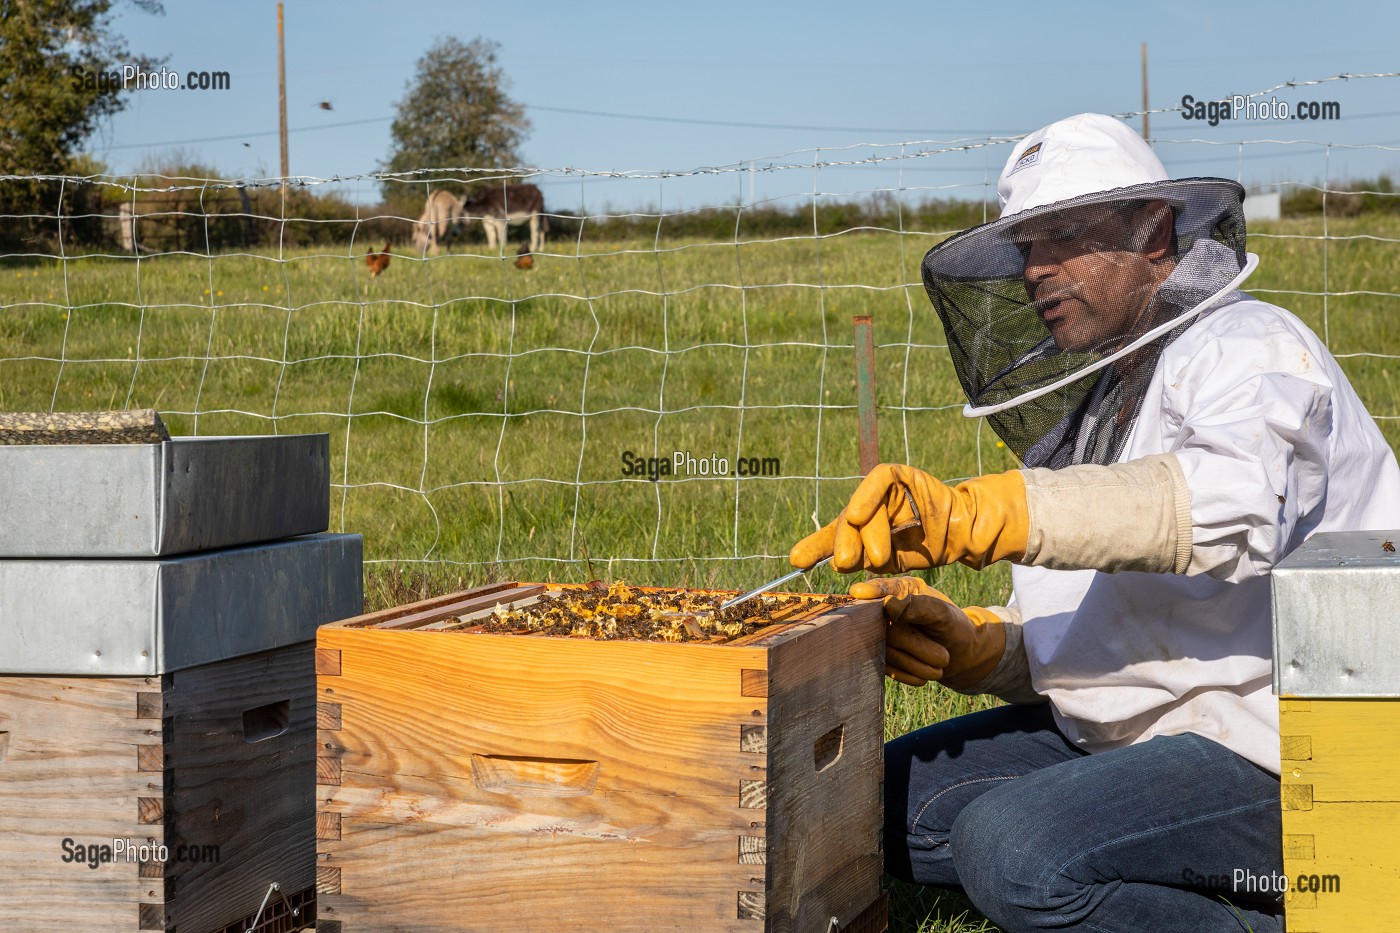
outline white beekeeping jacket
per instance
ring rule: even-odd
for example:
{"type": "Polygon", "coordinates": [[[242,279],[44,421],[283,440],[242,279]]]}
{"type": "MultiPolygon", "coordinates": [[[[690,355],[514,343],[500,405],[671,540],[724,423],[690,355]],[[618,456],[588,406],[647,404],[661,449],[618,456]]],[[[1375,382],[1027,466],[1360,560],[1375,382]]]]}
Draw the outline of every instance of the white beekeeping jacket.
{"type": "MultiPolygon", "coordinates": [[[[1074,743],[1091,752],[1137,743],[1158,735],[1200,733],[1276,774],[1280,768],[1277,700],[1272,694],[1270,569],[1313,532],[1400,528],[1400,471],[1393,453],[1330,353],[1302,322],[1285,310],[1236,292],[1239,299],[1200,318],[1163,351],[1121,460],[1166,453],[1177,455],[1191,493],[1192,563],[1187,575],[1052,570],[1018,566],[1013,569],[1014,600],[1024,621],[1024,643],[1035,690],[1051,699],[1057,724],[1074,743]]],[[[1347,625],[1346,618],[1318,618],[1317,625],[1347,625]]]]}

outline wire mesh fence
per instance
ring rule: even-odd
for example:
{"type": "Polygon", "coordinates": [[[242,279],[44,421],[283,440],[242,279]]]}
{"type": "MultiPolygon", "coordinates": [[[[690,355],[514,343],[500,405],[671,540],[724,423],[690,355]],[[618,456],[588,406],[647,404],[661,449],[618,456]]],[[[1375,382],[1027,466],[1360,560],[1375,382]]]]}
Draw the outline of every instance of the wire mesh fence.
{"type": "MultiPolygon", "coordinates": [[[[573,169],[462,170],[283,181],[142,176],[0,177],[5,232],[0,250],[0,410],[158,408],[176,434],[330,433],[333,453],[332,529],[364,532],[369,560],[508,567],[513,574],[575,579],[622,574],[663,583],[766,577],[793,541],[836,513],[859,477],[853,316],[873,317],[881,455],[951,479],[1018,465],[990,431],[960,415],[963,399],[918,272],[923,252],[949,234],[995,215],[995,178],[1013,140],[979,139],[821,149],[685,172],[590,172],[573,169]],[[489,245],[481,214],[436,223],[441,249],[426,246],[420,212],[431,191],[448,191],[461,205],[467,180],[509,193],[531,184],[543,192],[546,242],[533,250],[522,227],[489,245]]],[[[1385,178],[1367,185],[1336,181],[1339,153],[1400,148],[1254,139],[1221,143],[1163,137],[1153,141],[1166,163],[1223,158],[1236,164],[1220,175],[1247,177],[1250,160],[1305,153],[1291,177],[1275,182],[1283,215],[1250,223],[1250,248],[1264,260],[1246,290],[1292,310],[1324,337],[1393,444],[1400,436],[1400,290],[1400,201],[1385,178]]]]}

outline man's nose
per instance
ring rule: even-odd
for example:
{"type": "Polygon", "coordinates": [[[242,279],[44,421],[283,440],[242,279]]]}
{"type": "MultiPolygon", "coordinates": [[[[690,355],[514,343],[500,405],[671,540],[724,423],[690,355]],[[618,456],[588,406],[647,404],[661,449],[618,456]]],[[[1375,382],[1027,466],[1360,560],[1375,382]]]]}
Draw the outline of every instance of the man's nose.
{"type": "Polygon", "coordinates": [[[1043,281],[1054,275],[1058,268],[1062,259],[1060,251],[1053,248],[1053,244],[1041,239],[1031,241],[1027,252],[1024,273],[1024,277],[1028,283],[1035,284],[1043,281]]]}

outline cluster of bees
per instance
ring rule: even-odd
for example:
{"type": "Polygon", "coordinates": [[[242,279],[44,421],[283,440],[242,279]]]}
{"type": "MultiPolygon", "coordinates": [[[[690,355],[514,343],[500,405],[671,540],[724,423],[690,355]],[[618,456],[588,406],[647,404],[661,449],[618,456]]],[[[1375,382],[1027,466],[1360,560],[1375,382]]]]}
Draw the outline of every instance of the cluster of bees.
{"type": "MultiPolygon", "coordinates": [[[[769,614],[780,605],[785,609],[798,601],[794,598],[759,597],[734,608],[719,611],[718,607],[729,595],[677,589],[645,591],[617,582],[608,585],[598,582],[580,590],[564,590],[519,608],[504,603],[489,616],[470,620],[488,632],[566,636],[608,640],[622,639],[677,642],[722,642],[755,632],[769,622],[769,614]]],[[[814,605],[818,600],[802,600],[814,605]]]]}

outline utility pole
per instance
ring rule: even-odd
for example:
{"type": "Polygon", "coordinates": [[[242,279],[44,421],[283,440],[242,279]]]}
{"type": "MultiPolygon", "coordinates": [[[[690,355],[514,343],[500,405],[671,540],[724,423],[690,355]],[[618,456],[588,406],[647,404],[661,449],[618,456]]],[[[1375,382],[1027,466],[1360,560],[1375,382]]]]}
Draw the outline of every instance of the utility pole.
{"type": "MultiPolygon", "coordinates": [[[[1142,139],[1147,139],[1147,122],[1147,41],[1142,44],[1142,139]]],[[[283,147],[283,153],[286,153],[286,147],[283,147]]],[[[282,158],[286,158],[285,154],[282,158]]]]}
{"type": "Polygon", "coordinates": [[[282,184],[281,189],[285,195],[286,180],[289,175],[288,137],[286,99],[286,81],[284,35],[283,3],[279,2],[277,7],[278,41],[280,152],[282,184]]]}

